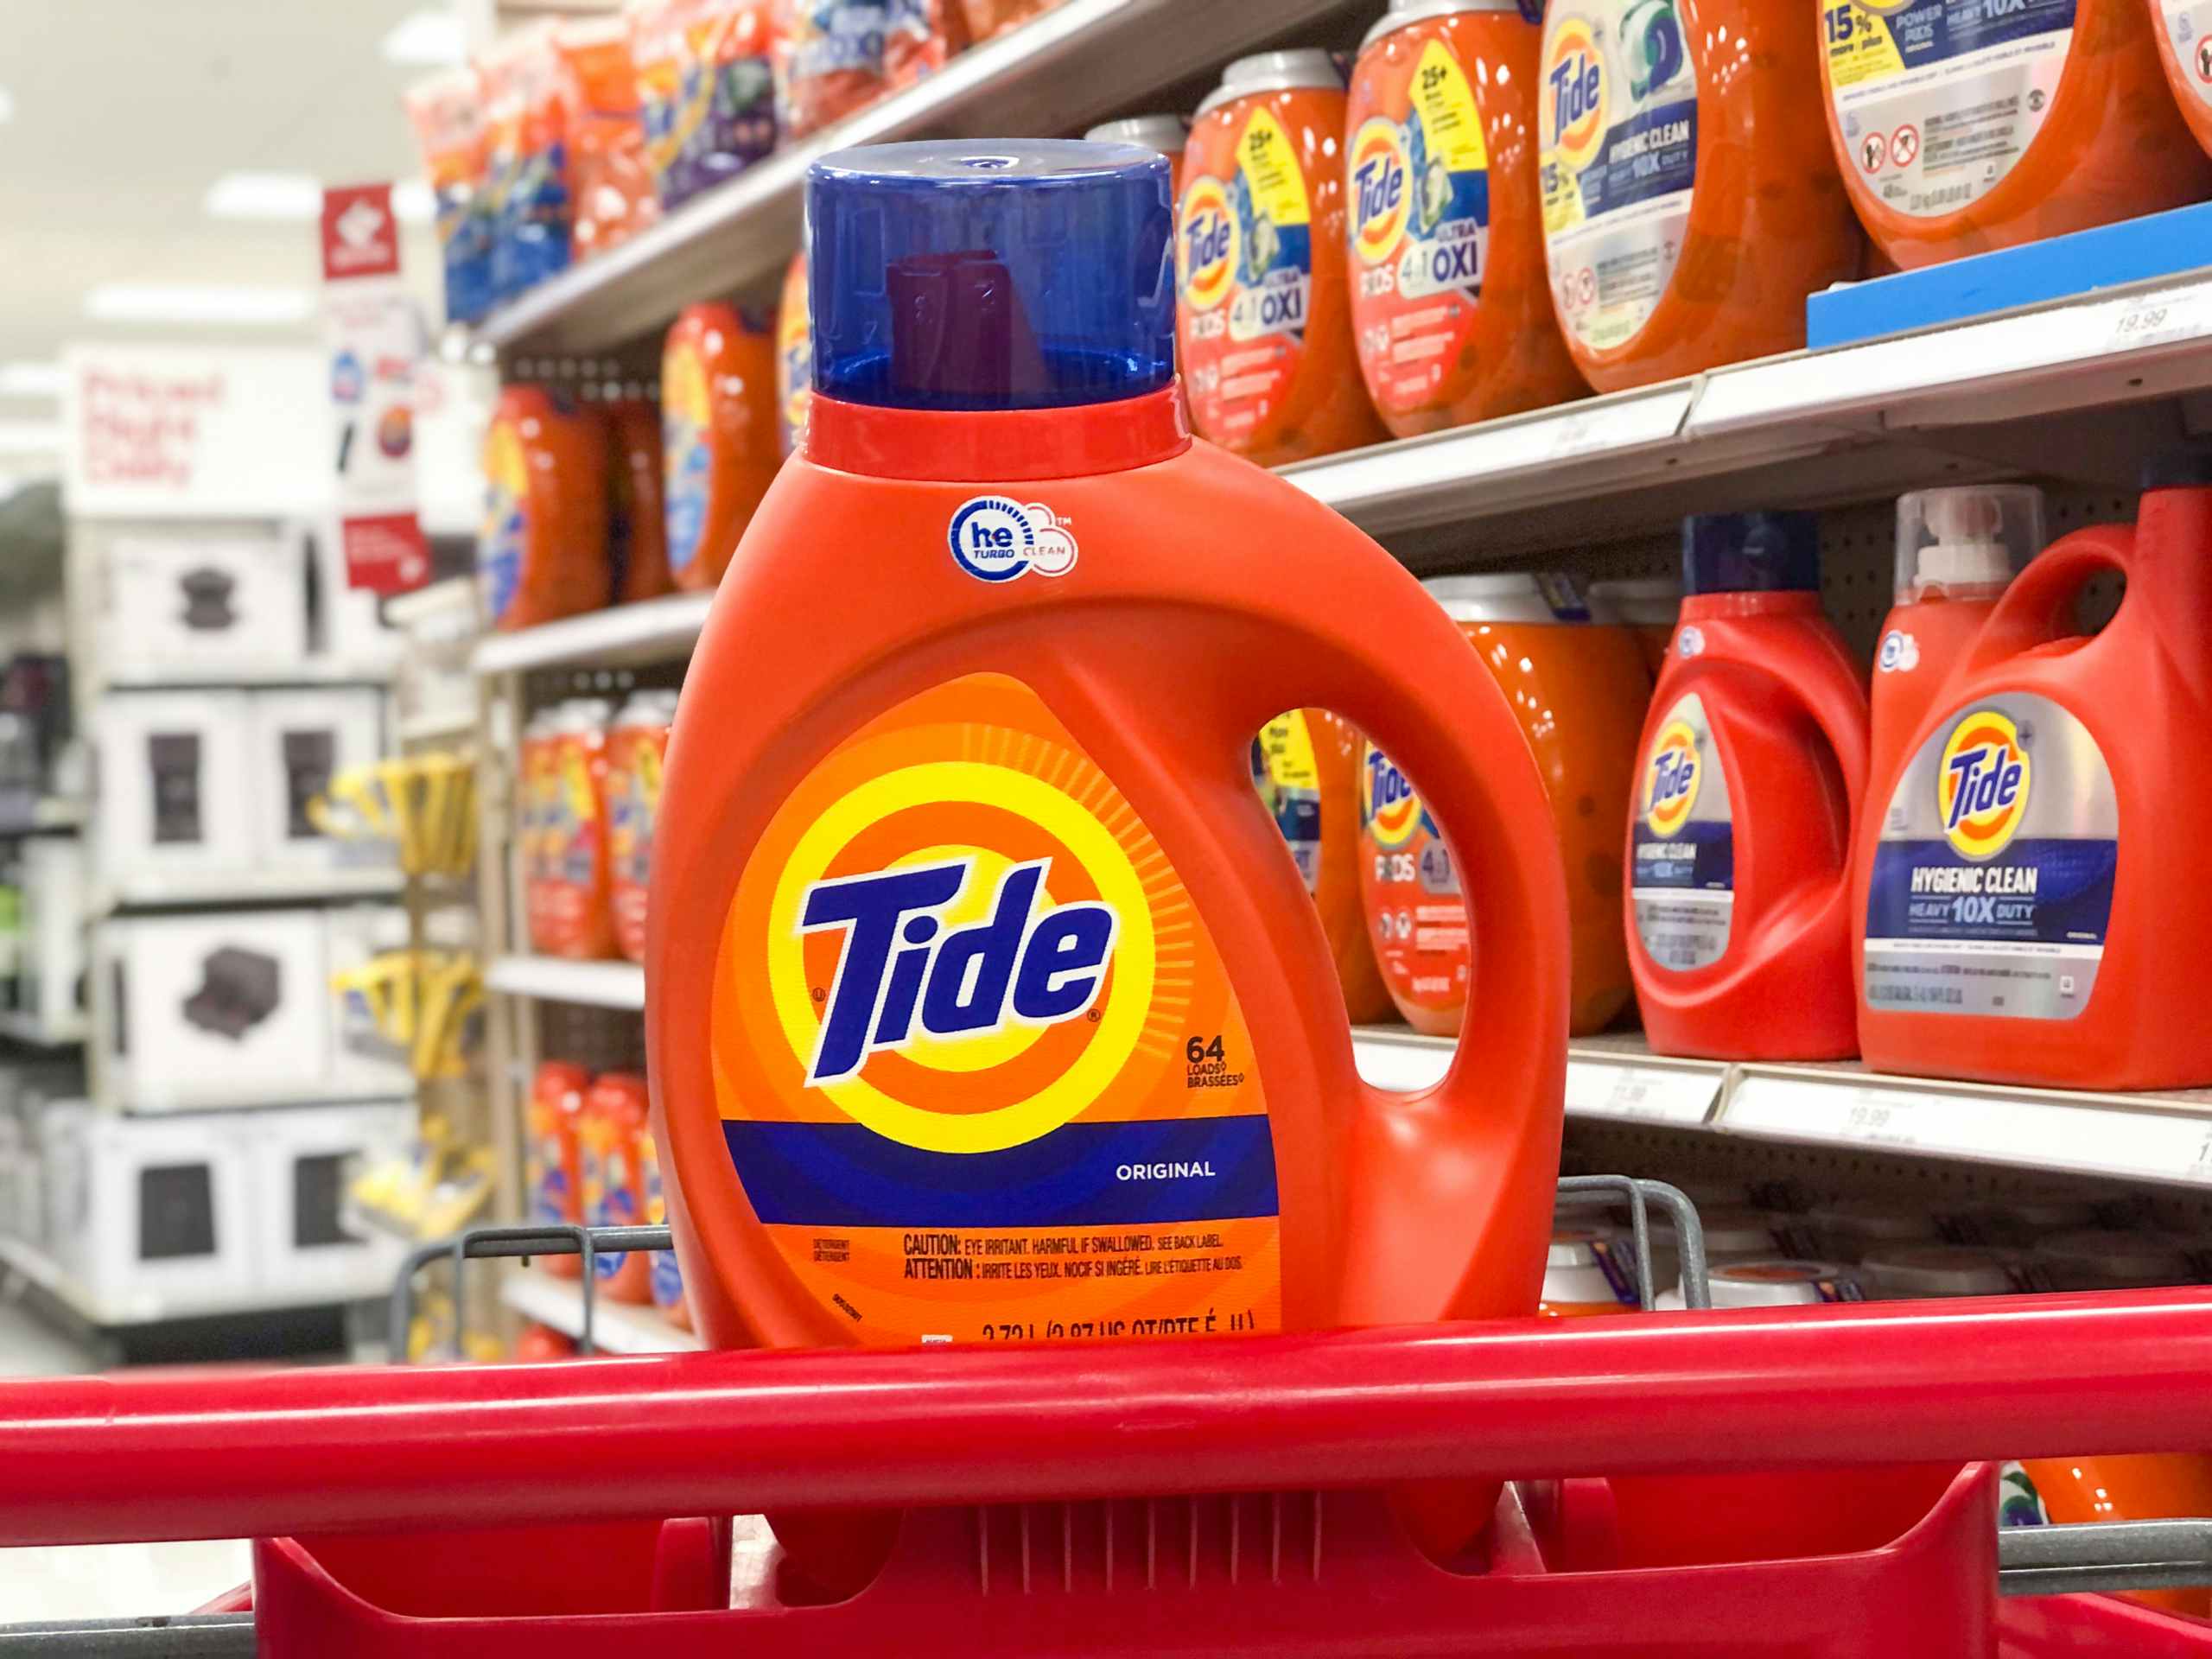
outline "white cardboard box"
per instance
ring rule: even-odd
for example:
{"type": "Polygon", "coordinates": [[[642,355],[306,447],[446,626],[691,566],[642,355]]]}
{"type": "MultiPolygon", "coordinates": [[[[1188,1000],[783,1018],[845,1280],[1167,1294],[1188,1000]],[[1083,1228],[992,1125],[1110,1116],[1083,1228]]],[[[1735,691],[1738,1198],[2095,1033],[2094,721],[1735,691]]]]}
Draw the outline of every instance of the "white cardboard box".
{"type": "Polygon", "coordinates": [[[317,1100],[333,1095],[332,996],[326,962],[326,933],[321,912],[315,910],[274,910],[106,920],[96,926],[93,977],[97,1097],[105,1105],[141,1113],[317,1100]]]}
{"type": "Polygon", "coordinates": [[[96,716],[99,778],[97,846],[101,879],[111,887],[141,876],[245,871],[251,868],[253,812],[247,754],[248,701],[242,691],[190,690],[115,693],[102,698],[96,716]]]}
{"type": "Polygon", "coordinates": [[[262,1300],[299,1304],[378,1297],[389,1293],[404,1249],[398,1241],[379,1231],[349,1232],[342,1221],[346,1193],[360,1166],[404,1155],[414,1135],[416,1116],[411,1103],[399,1101],[361,1105],[327,1105],[238,1115],[234,1121],[248,1147],[252,1234],[250,1246],[254,1293],[262,1300]]]}
{"type": "Polygon", "coordinates": [[[296,665],[308,655],[307,550],[296,534],[199,533],[181,529],[175,533],[118,535],[107,547],[100,628],[109,678],[153,678],[166,671],[200,675],[224,671],[284,670],[296,665]]]}
{"type": "Polygon", "coordinates": [[[41,1160],[46,1185],[48,1254],[93,1306],[86,1311],[100,1319],[135,1323],[234,1307],[251,1300],[249,1166],[242,1144],[225,1118],[132,1118],[100,1111],[84,1102],[51,1107],[43,1116],[41,1160]]]}
{"type": "Polygon", "coordinates": [[[78,836],[33,836],[22,842],[22,948],[18,960],[18,1007],[44,1039],[54,1042],[69,1041],[83,1031],[86,1019],[85,918],[88,903],[85,843],[78,836]]]}
{"type": "Polygon", "coordinates": [[[327,792],[332,779],[349,769],[374,764],[384,753],[385,694],[371,687],[339,689],[266,690],[251,694],[248,710],[247,747],[253,827],[252,855],[256,867],[307,871],[389,867],[397,862],[397,845],[388,841],[345,841],[321,835],[307,814],[308,802],[327,792]]]}

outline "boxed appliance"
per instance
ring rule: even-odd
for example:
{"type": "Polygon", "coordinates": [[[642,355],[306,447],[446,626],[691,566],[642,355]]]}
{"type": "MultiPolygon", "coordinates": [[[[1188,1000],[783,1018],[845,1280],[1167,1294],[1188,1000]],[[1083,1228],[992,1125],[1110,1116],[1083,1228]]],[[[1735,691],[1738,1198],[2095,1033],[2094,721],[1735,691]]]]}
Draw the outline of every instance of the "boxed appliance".
{"type": "Polygon", "coordinates": [[[104,883],[124,887],[137,879],[249,870],[253,858],[251,775],[247,762],[247,697],[240,691],[118,692],[101,699],[95,721],[99,758],[98,859],[104,883]]]}
{"type": "Polygon", "coordinates": [[[87,910],[86,855],[83,841],[72,836],[33,836],[22,842],[22,945],[17,965],[17,1007],[41,1040],[56,1043],[74,1040],[82,1032],[86,1018],[86,969],[84,918],[87,910]]]}
{"type": "Polygon", "coordinates": [[[254,1294],[259,1301],[301,1304],[380,1297],[389,1293],[404,1249],[397,1240],[378,1230],[349,1230],[344,1215],[346,1193],[359,1167],[404,1155],[413,1136],[416,1116],[412,1104],[403,1101],[358,1105],[329,1105],[239,1114],[234,1121],[248,1150],[252,1234],[250,1240],[254,1294]]]}
{"type": "Polygon", "coordinates": [[[205,913],[104,921],[96,928],[92,982],[96,1061],[95,1093],[104,1105],[144,1112],[315,1100],[333,1093],[332,1006],[322,913],[312,909],[205,913]]]}
{"type": "Polygon", "coordinates": [[[204,1117],[129,1118],[74,1102],[49,1108],[41,1119],[48,1253],[64,1274],[79,1288],[102,1321],[141,1322],[237,1307],[251,1300],[249,1166],[241,1141],[227,1119],[204,1117]]]}
{"type": "Polygon", "coordinates": [[[252,855],[257,867],[302,870],[390,867],[397,861],[397,846],[386,841],[336,839],[320,833],[309,814],[310,803],[327,794],[334,778],[350,769],[371,766],[383,755],[385,695],[376,689],[357,688],[259,691],[250,695],[247,721],[249,793],[253,816],[252,855]]]}
{"type": "MultiPolygon", "coordinates": [[[[356,998],[334,1001],[332,1093],[346,1096],[407,1093],[414,1087],[412,1075],[404,1052],[378,1029],[372,1012],[356,998]]],[[[406,912],[393,905],[353,905],[333,907],[324,912],[327,971],[334,979],[385,951],[404,950],[410,942],[406,912]]]]}
{"type": "Polygon", "coordinates": [[[307,553],[296,536],[229,532],[205,537],[181,531],[157,536],[141,533],[116,536],[106,549],[99,638],[117,643],[116,658],[107,665],[111,679],[158,679],[165,674],[293,669],[308,655],[307,553]]]}

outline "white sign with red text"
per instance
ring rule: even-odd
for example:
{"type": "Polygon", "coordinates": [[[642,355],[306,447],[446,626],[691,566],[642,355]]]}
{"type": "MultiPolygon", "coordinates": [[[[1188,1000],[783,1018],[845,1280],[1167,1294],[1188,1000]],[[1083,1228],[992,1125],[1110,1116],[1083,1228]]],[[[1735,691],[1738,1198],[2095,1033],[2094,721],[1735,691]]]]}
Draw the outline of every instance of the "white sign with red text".
{"type": "Polygon", "coordinates": [[[391,211],[388,183],[327,188],[324,194],[321,236],[328,395],[333,410],[339,537],[347,587],[386,594],[410,590],[428,580],[428,546],[418,521],[414,380],[423,346],[421,318],[400,277],[397,225],[391,211]]]}

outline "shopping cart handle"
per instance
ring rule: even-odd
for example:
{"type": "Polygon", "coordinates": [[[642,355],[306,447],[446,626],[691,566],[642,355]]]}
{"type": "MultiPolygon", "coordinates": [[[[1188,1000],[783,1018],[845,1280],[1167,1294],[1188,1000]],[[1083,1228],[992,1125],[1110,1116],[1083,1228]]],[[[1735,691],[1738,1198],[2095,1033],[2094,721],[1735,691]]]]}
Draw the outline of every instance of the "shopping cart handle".
{"type": "Polygon", "coordinates": [[[365,1368],[42,1379],[0,1384],[0,1545],[89,1542],[738,1513],[786,1507],[833,1508],[1388,1485],[1421,1478],[1501,1478],[2212,1449],[2212,1288],[1542,1322],[1531,1320],[1244,1338],[1029,1347],[690,1354],[502,1366],[365,1368]]]}

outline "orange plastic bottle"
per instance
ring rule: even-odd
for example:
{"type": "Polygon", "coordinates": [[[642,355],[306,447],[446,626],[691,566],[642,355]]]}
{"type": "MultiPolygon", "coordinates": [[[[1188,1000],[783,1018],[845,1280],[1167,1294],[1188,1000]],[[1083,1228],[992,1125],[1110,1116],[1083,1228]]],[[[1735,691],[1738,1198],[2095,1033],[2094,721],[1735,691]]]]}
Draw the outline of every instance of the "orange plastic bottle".
{"type": "MultiPolygon", "coordinates": [[[[2042,492],[2028,486],[1983,486],[1932,490],[1906,494],[1898,502],[1895,605],[1885,620],[1872,681],[1870,798],[1883,802],[1893,793],[1907,751],[1952,670],[1961,661],[2013,576],[2044,544],[2042,492]]],[[[1871,821],[1863,832],[1878,830],[1871,821]]]]}
{"type": "Polygon", "coordinates": [[[634,694],[616,716],[607,734],[605,778],[610,871],[610,907],[615,944],[622,956],[635,962],[644,960],[651,861],[668,736],[676,702],[674,691],[647,690],[634,694]]]}
{"type": "Polygon", "coordinates": [[[2118,1090],[2195,1086],[2212,1081],[2212,1033],[2195,1013],[2196,957],[2212,918],[2196,843],[2185,830],[2212,801],[2212,784],[2198,736],[2212,709],[2212,454],[2191,451],[2158,459],[2148,467],[2137,525],[2086,528],[2055,542],[2014,580],[1914,734],[1878,827],[1859,844],[1853,906],[1864,928],[1859,1031],[1867,1062],[1885,1070],[2054,1086],[2118,1090]],[[2111,572],[2127,584],[2118,611],[2101,632],[2077,633],[2072,608],[2088,581],[2111,572]]]}
{"type": "MultiPolygon", "coordinates": [[[[651,1300],[657,1310],[678,1329],[690,1330],[691,1319],[676,1251],[672,1249],[651,1252],[649,1271],[651,1300]]],[[[644,1198],[644,1221],[650,1225],[664,1225],[668,1218],[665,1192],[656,1143],[648,1122],[640,1125],[638,1134],[638,1148],[644,1198]]]]}
{"type": "Polygon", "coordinates": [[[478,586],[487,626],[497,630],[521,629],[596,608],[605,603],[609,584],[607,522],[607,459],[605,429],[594,412],[579,409],[568,397],[536,386],[512,385],[501,391],[487,429],[482,456],[487,494],[477,556],[478,586]]]}
{"type": "Polygon", "coordinates": [[[2001,7],[1971,0],[1911,4],[1905,0],[1821,0],[1824,100],[1834,149],[1859,216],[1880,251],[1902,270],[2037,240],[2201,200],[2212,188],[2212,167],[2164,86],[2154,0],[2023,0],[2001,7]]]}
{"type": "Polygon", "coordinates": [[[1187,145],[1191,124],[1187,118],[1179,114],[1163,113],[1133,117],[1104,123],[1088,130],[1083,137],[1089,142],[1134,143],[1166,156],[1170,166],[1170,186],[1175,200],[1180,201],[1183,158],[1187,145]]]}
{"type": "Polygon", "coordinates": [[[662,495],[663,462],[660,416],[653,404],[640,397],[626,396],[601,405],[609,453],[608,534],[613,603],[621,604],[661,596],[674,589],[667,557],[664,506],[662,495]]]}
{"type": "Polygon", "coordinates": [[[780,463],[775,339],[724,303],[689,307],[670,329],[661,367],[667,557],[675,585],[685,590],[710,590],[718,582],[738,538],[780,463]]]}
{"type": "Polygon", "coordinates": [[[1863,241],[1816,109],[1821,92],[1818,25],[1799,5],[1767,0],[1583,0],[1547,9],[1538,135],[1553,296],[1569,347],[1586,378],[1600,392],[1648,384],[1804,346],[1806,296],[1859,273],[1863,241]]]}
{"type": "Polygon", "coordinates": [[[1272,719],[1252,742],[1254,783],[1284,839],[1320,915],[1350,1020],[1357,1025],[1387,1019],[1393,1005],[1375,961],[1360,882],[1359,777],[1366,746],[1356,729],[1325,709],[1297,709],[1272,719]]]}
{"type": "Polygon", "coordinates": [[[2152,9],[2154,28],[2165,73],[2185,121],[2202,148],[2212,153],[2212,11],[2199,0],[2146,0],[2152,9]]]}
{"type": "MultiPolygon", "coordinates": [[[[1569,1030],[1577,1036],[1605,1029],[1625,1007],[1632,991],[1622,925],[1622,861],[1617,827],[1626,814],[1649,686],[1639,644],[1623,628],[1592,626],[1580,594],[1566,579],[1503,574],[1434,579],[1424,584],[1460,628],[1510,701],[1547,786],[1550,822],[1567,872],[1573,968],[1569,1030]]],[[[1465,1003],[1470,953],[1480,956],[1454,867],[1405,774],[1377,748],[1369,747],[1363,776],[1361,878],[1369,919],[1386,985],[1408,1023],[1436,1035],[1458,1032],[1465,1003]]]]}
{"type": "Polygon", "coordinates": [[[804,441],[811,376],[811,330],[805,253],[796,253],[786,271],[777,314],[776,337],[776,391],[780,454],[789,456],[804,441]]]}
{"type": "Polygon", "coordinates": [[[1672,658],[1660,677],[1644,731],[1629,835],[1628,947],[1647,1039],[1656,1052],[1740,1060],[1839,1059],[1857,1052],[1851,983],[1850,853],[1868,772],[1868,707],[1863,673],[1821,608],[1816,521],[1800,512],[1694,517],[1685,523],[1685,590],[1672,658]]]}
{"type": "MultiPolygon", "coordinates": [[[[528,1134],[525,1162],[526,1199],[531,1224],[556,1227],[584,1224],[578,1121],[589,1077],[584,1068],[563,1061],[544,1061],[537,1068],[526,1108],[528,1134]]],[[[580,1256],[556,1254],[543,1258],[539,1266],[556,1277],[579,1277],[580,1256]]]]}
{"type": "Polygon", "coordinates": [[[1352,337],[1346,273],[1344,177],[1341,156],[1346,108],[1342,74],[1330,53],[1303,50],[1264,53],[1230,63],[1221,86],[1198,106],[1184,157],[1175,246],[1180,359],[1196,433],[1262,466],[1279,465],[1379,441],[1387,435],[1360,382],[1352,337]]]}
{"type": "MultiPolygon", "coordinates": [[[[584,1215],[592,1227],[624,1227],[645,1224],[647,1201],[639,1141],[648,1134],[648,1091],[644,1077],[626,1073],[606,1073],[594,1079],[586,1094],[578,1123],[584,1215]]],[[[613,1300],[634,1304],[651,1304],[651,1255],[643,1251],[610,1251],[595,1254],[593,1266],[600,1293],[613,1300]]]]}
{"type": "Polygon", "coordinates": [[[1550,297],[1536,149],[1540,30],[1513,0],[1395,0],[1366,36],[1351,80],[1346,131],[1352,321],[1361,369],[1376,408],[1393,435],[1403,437],[1560,403],[1587,392],[1560,334],[1550,297]]]}
{"type": "Polygon", "coordinates": [[[563,704],[551,729],[547,762],[541,778],[539,880],[531,895],[530,931],[534,948],[547,954],[572,958],[598,958],[614,955],[615,938],[609,899],[610,868],[608,824],[605,791],[607,724],[613,710],[606,700],[585,698],[563,704]]]}
{"type": "Polygon", "coordinates": [[[1610,579],[1589,584],[1588,601],[1593,620],[1606,625],[1627,627],[1636,634],[1654,683],[1665,665],[1679,613],[1682,591],[1677,577],[1610,579]]]}
{"type": "MultiPolygon", "coordinates": [[[[657,838],[646,969],[649,1065],[679,1254],[699,1326],[714,1344],[835,1345],[1217,1335],[1535,1310],[1546,1249],[1564,1088],[1567,920],[1541,783],[1507,703],[1448,621],[1396,562],[1342,519],[1263,472],[1189,437],[1173,374],[1166,164],[1135,147],[1003,140],[854,149],[815,162],[810,182],[817,374],[807,448],[786,466],[738,549],[684,682],[657,838]],[[1284,708],[1337,709],[1419,768],[1497,948],[1474,966],[1484,1015],[1435,1090],[1408,1100],[1362,1084],[1319,916],[1249,779],[1249,736],[1284,708]]],[[[849,1586],[873,1560],[849,1526],[824,1529],[810,1571],[849,1586]]],[[[1452,1548],[1489,1513],[1479,1493],[1421,1509],[1425,1537],[1452,1548]]]]}

